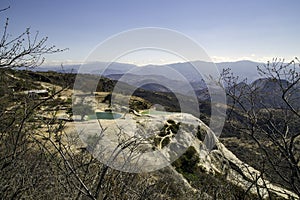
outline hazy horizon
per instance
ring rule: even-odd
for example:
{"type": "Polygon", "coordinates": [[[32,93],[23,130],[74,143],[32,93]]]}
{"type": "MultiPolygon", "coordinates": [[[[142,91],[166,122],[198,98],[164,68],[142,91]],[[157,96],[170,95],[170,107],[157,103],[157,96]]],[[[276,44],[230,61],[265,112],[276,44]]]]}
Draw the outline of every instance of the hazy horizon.
{"type": "MultiPolygon", "coordinates": [[[[214,62],[214,61],[197,60],[185,61],[177,61],[165,63],[154,63],[142,64],[126,62],[122,62],[116,61],[118,62],[110,61],[91,61],[84,63],[86,62],[73,62],[75,63],[69,62],[63,62],[65,63],[57,62],[49,63],[46,62],[41,65],[41,67],[58,67],[62,64],[64,64],[64,66],[76,65],[102,63],[117,63],[129,65],[134,65],[138,67],[142,67],[154,65],[152,66],[160,66],[176,64],[188,63],[199,62],[213,63],[217,64],[228,63],[249,62],[255,63],[259,63],[263,64],[267,62],[268,61],[272,62],[272,59],[265,62],[252,60],[242,59],[241,60],[225,61],[214,62]]],[[[290,60],[284,60],[287,64],[289,61],[290,60]]],[[[281,59],[281,62],[283,59],[282,58],[278,58],[276,59],[281,59]]]]}

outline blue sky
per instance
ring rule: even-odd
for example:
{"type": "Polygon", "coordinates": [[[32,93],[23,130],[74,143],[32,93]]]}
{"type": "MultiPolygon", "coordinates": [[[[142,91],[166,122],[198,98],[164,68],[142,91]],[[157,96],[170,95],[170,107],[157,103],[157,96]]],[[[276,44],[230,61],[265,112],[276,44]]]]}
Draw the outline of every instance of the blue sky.
{"type": "MultiPolygon", "coordinates": [[[[99,0],[82,1],[52,0],[1,0],[0,7],[4,8],[10,5],[10,9],[0,14],[0,30],[3,30],[5,16],[10,18],[9,32],[13,35],[20,33],[27,27],[31,27],[32,31],[39,30],[41,35],[50,37],[48,42],[62,48],[69,48],[70,50],[60,54],[48,56],[47,63],[55,63],[82,62],[95,46],[109,37],[120,32],[135,28],[150,27],[159,27],[171,29],[178,31],[193,39],[204,48],[210,57],[215,61],[229,61],[247,59],[257,61],[266,61],[274,57],[290,59],[300,55],[300,41],[299,37],[300,29],[300,0],[294,0],[250,0],[233,0],[223,1],[219,0],[201,1],[192,0],[186,1],[164,0],[153,0],[149,1],[135,0],[120,1],[110,0],[105,1],[99,0]]],[[[177,61],[171,56],[166,62],[177,61]]],[[[133,64],[135,58],[131,56],[133,64]]]]}

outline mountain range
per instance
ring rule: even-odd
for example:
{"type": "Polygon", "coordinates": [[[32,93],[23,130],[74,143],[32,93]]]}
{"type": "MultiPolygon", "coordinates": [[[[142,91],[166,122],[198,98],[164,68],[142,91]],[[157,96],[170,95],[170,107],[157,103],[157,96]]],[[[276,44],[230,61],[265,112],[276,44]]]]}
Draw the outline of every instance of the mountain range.
{"type": "Polygon", "coordinates": [[[138,66],[130,64],[113,62],[114,63],[102,62],[95,62],[82,65],[67,65],[62,67],[58,66],[46,66],[46,65],[33,69],[36,71],[53,71],[67,73],[91,74],[104,76],[113,80],[117,80],[139,88],[160,92],[166,92],[171,91],[175,93],[180,93],[186,95],[192,94],[196,91],[201,94],[203,90],[206,90],[209,79],[207,79],[208,75],[211,75],[210,72],[215,73],[215,79],[218,75],[218,71],[221,73],[223,69],[230,68],[233,73],[241,77],[245,77],[250,81],[255,81],[258,77],[256,67],[262,64],[260,63],[244,60],[243,61],[214,63],[213,62],[197,61],[179,63],[175,63],[163,65],[154,65],[138,66]]]}
{"type": "Polygon", "coordinates": [[[201,66],[201,69],[203,69],[216,66],[220,72],[224,69],[230,68],[234,74],[238,75],[238,76],[247,78],[250,81],[256,80],[259,76],[256,71],[257,67],[262,65],[262,63],[255,62],[246,60],[234,62],[223,62],[217,63],[202,61],[193,61],[189,62],[175,63],[163,65],[151,65],[139,66],[131,64],[114,62],[113,63],[105,62],[97,62],[89,63],[82,65],[64,65],[63,68],[60,66],[43,65],[33,70],[38,71],[48,71],[81,73],[100,74],[106,76],[114,74],[124,74],[128,73],[138,75],[163,75],[169,79],[175,79],[176,77],[169,76],[170,72],[170,68],[176,70],[179,74],[184,76],[191,82],[200,81],[198,80],[202,78],[198,71],[195,71],[194,65],[201,66]]]}
{"type": "MultiPolygon", "coordinates": [[[[95,62],[82,65],[68,65],[63,67],[47,66],[42,66],[34,70],[37,71],[45,71],[70,72],[84,74],[101,75],[115,81],[136,87],[144,90],[156,92],[177,93],[189,96],[195,96],[201,101],[210,101],[210,96],[207,84],[204,80],[203,75],[200,73],[207,68],[217,67],[220,73],[224,69],[230,68],[232,73],[236,76],[242,77],[240,80],[247,79],[247,83],[241,81],[235,88],[236,96],[242,89],[244,93],[248,91],[248,96],[244,95],[245,100],[250,98],[250,96],[255,94],[249,90],[256,90],[257,94],[255,98],[256,106],[260,107],[259,104],[269,107],[283,107],[284,103],[280,95],[280,85],[285,86],[290,84],[284,80],[278,80],[276,81],[260,77],[257,72],[257,67],[264,65],[261,63],[244,60],[243,61],[214,63],[202,61],[197,61],[180,63],[176,63],[165,65],[147,65],[142,67],[130,64],[122,63],[95,62]],[[274,98],[269,98],[271,96],[274,98]]],[[[293,105],[298,104],[300,89],[296,87],[297,92],[293,96],[293,105]]],[[[232,97],[227,97],[228,104],[232,101],[232,97]]],[[[227,90],[232,90],[228,86],[227,90]]]]}

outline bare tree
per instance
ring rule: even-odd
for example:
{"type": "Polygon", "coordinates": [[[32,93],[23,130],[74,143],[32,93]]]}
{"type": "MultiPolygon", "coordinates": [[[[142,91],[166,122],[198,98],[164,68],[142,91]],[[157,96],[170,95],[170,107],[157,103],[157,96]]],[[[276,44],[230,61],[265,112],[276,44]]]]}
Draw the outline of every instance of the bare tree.
{"type": "Polygon", "coordinates": [[[39,38],[39,34],[38,30],[35,34],[32,34],[30,28],[27,28],[24,32],[19,35],[15,37],[11,37],[11,36],[8,32],[9,19],[7,17],[4,28],[2,32],[2,35],[0,43],[0,68],[7,68],[30,67],[35,67],[40,65],[45,61],[43,55],[56,53],[64,51],[66,49],[60,49],[53,46],[48,47],[47,43],[48,37],[39,38]]]}
{"type": "MultiPolygon", "coordinates": [[[[33,190],[37,189],[41,189],[42,183],[46,183],[40,175],[42,171],[46,166],[46,158],[44,152],[39,150],[39,145],[33,141],[34,135],[33,130],[43,125],[36,120],[39,110],[60,93],[63,89],[55,92],[47,98],[36,101],[25,94],[22,90],[33,87],[39,87],[26,78],[19,76],[22,72],[15,71],[14,69],[22,67],[35,67],[41,64],[44,60],[44,55],[64,51],[53,46],[47,46],[47,37],[39,38],[38,32],[32,36],[29,28],[19,35],[15,37],[11,36],[8,32],[10,20],[6,19],[2,34],[0,41],[0,79],[1,83],[0,90],[1,95],[0,99],[1,103],[0,118],[1,123],[0,128],[0,175],[1,179],[0,188],[0,195],[2,199],[27,197],[32,198],[33,190]]],[[[4,14],[6,9],[0,10],[0,14],[4,14]]]]}
{"type": "MultiPolygon", "coordinates": [[[[278,184],[292,191],[300,197],[300,158],[299,154],[300,134],[299,130],[300,110],[299,102],[300,92],[300,68],[299,61],[296,57],[293,61],[286,63],[282,60],[275,59],[271,62],[257,68],[262,78],[249,84],[246,80],[241,80],[232,74],[228,69],[223,71],[222,77],[227,87],[226,91],[230,105],[228,113],[227,123],[230,124],[231,130],[255,142],[261,153],[257,160],[255,165],[262,171],[261,177],[266,177],[273,180],[278,184]],[[258,160],[262,160],[261,165],[258,164],[258,160]]],[[[268,188],[267,183],[264,187],[268,188]]]]}

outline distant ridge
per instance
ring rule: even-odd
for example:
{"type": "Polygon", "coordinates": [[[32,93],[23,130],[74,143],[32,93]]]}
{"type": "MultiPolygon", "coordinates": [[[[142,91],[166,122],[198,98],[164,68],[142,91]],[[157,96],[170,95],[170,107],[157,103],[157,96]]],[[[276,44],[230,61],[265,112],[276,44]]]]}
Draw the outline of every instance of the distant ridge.
{"type": "MultiPolygon", "coordinates": [[[[193,61],[189,62],[175,63],[163,65],[151,65],[139,66],[131,64],[114,62],[115,63],[103,62],[96,62],[85,64],[82,68],[80,64],[72,65],[64,65],[63,68],[60,66],[56,66],[46,65],[33,69],[35,71],[52,71],[70,73],[78,73],[79,68],[81,72],[93,74],[101,74],[105,76],[116,74],[121,74],[130,73],[138,75],[146,75],[157,74],[157,70],[161,72],[160,74],[167,74],[166,72],[162,72],[165,66],[167,71],[172,68],[177,70],[188,78],[191,82],[199,80],[199,76],[195,74],[192,68],[186,66],[191,66],[191,64],[199,64],[204,67],[207,66],[211,67],[213,63],[204,61],[193,61]],[[136,72],[131,72],[133,70],[136,72]]],[[[229,68],[231,69],[233,73],[243,78],[247,78],[251,82],[255,80],[259,77],[256,70],[257,66],[261,66],[263,63],[256,62],[247,60],[240,60],[242,61],[230,62],[220,62],[215,64],[220,72],[224,69],[229,68]]],[[[173,77],[166,77],[170,79],[173,77]]]]}

